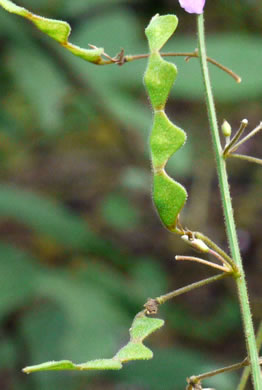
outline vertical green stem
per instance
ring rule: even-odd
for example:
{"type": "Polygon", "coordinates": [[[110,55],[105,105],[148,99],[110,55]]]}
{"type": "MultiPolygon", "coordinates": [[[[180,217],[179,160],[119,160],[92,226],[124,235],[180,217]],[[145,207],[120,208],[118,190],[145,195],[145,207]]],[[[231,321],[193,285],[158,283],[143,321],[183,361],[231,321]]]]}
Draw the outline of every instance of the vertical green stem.
{"type": "Polygon", "coordinates": [[[197,21],[198,29],[199,54],[202,73],[206,95],[206,100],[210,126],[215,155],[223,209],[228,239],[232,257],[239,269],[240,275],[236,280],[242,315],[244,329],[246,340],[248,354],[250,361],[252,376],[255,390],[261,390],[262,388],[261,378],[258,355],[250,307],[248,297],[247,287],[238,242],[236,228],[233,215],[233,211],[229,187],[225,162],[222,153],[214,101],[207,63],[204,29],[204,19],[203,14],[199,15],[197,21]]]}
{"type": "MultiPolygon", "coordinates": [[[[244,370],[243,371],[237,390],[244,390],[246,386],[247,382],[249,378],[250,372],[250,366],[246,366],[244,370]]],[[[256,337],[256,341],[258,352],[260,351],[262,344],[262,322],[261,320],[257,333],[256,337]]]]}

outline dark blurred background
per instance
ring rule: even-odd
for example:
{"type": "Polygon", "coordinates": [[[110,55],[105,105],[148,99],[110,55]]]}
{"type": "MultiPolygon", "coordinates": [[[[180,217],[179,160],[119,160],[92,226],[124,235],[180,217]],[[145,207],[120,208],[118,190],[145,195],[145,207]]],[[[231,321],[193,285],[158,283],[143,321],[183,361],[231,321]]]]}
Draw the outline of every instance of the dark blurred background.
{"type": "MultiPolygon", "coordinates": [[[[175,254],[195,255],[186,245],[162,226],[153,208],[151,198],[151,172],[148,145],[148,136],[152,121],[152,114],[142,82],[146,61],[142,60],[121,66],[95,66],[71,55],[25,20],[0,9],[0,160],[0,257],[0,389],[5,390],[85,390],[180,390],[186,387],[186,377],[242,360],[246,354],[237,297],[233,282],[226,280],[184,295],[162,307],[159,316],[165,319],[166,325],[146,342],[154,352],[154,359],[147,362],[134,362],[115,373],[46,372],[27,376],[21,373],[22,367],[50,360],[68,359],[78,363],[101,357],[111,357],[128,339],[128,332],[132,319],[147,299],[212,275],[216,272],[194,263],[174,263],[175,254]]],[[[210,66],[220,125],[225,117],[236,131],[242,118],[248,118],[250,131],[262,120],[262,6],[260,0],[206,1],[206,19],[208,54],[240,74],[244,81],[240,85],[220,70],[210,66]]],[[[179,74],[167,105],[168,116],[188,133],[188,142],[168,163],[168,173],[187,187],[189,197],[181,219],[183,224],[194,230],[203,231],[227,251],[226,240],[198,61],[193,59],[186,63],[183,58],[169,58],[178,65],[179,74]]],[[[148,51],[143,29],[154,14],[177,13],[180,22],[177,31],[163,51],[191,51],[196,47],[195,16],[187,14],[180,8],[177,1],[85,0],[19,0],[19,4],[42,16],[66,20],[72,25],[71,42],[86,47],[90,42],[114,56],[124,47],[126,54],[140,54],[148,51]]],[[[262,313],[261,287],[262,171],[260,166],[234,159],[227,162],[240,243],[247,275],[254,322],[257,329],[262,313]]],[[[240,372],[217,377],[204,383],[222,390],[235,389],[240,372]]],[[[242,147],[241,152],[262,158],[261,134],[242,147]]]]}

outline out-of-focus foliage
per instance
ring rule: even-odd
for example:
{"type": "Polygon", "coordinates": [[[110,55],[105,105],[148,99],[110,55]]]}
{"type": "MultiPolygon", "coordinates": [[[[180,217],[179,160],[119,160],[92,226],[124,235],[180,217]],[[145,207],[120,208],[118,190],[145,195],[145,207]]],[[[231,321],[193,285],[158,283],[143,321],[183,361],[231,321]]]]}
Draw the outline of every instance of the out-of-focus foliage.
{"type": "MultiPolygon", "coordinates": [[[[151,112],[142,81],[146,65],[144,59],[121,66],[95,66],[73,56],[25,20],[0,9],[0,157],[1,161],[0,210],[0,344],[0,388],[6,390],[87,389],[184,389],[186,377],[244,359],[245,350],[236,295],[228,282],[223,282],[180,297],[160,310],[159,316],[165,319],[166,326],[149,340],[149,346],[154,352],[154,359],[147,362],[133,362],[117,373],[65,373],[47,372],[26,376],[20,372],[24,366],[50,360],[67,359],[82,362],[100,357],[111,357],[126,341],[131,321],[147,299],[207,276],[210,271],[192,264],[175,264],[173,259],[176,254],[188,253],[188,248],[162,227],[151,204],[151,171],[148,154],[148,133],[151,126],[151,112]]],[[[209,55],[236,71],[244,79],[240,86],[219,70],[210,65],[220,122],[225,117],[236,131],[241,119],[248,118],[252,129],[261,119],[262,6],[260,0],[206,2],[206,23],[209,55]]],[[[126,54],[138,54],[148,52],[144,29],[154,14],[178,13],[179,21],[177,32],[164,50],[171,51],[189,51],[195,48],[195,19],[181,10],[178,4],[165,0],[156,3],[148,1],[99,0],[49,1],[19,0],[18,4],[37,14],[67,21],[72,27],[72,42],[83,47],[93,43],[114,57],[123,47],[126,54]]],[[[168,162],[167,171],[188,187],[189,200],[181,217],[187,226],[207,233],[227,249],[212,155],[206,149],[209,139],[198,61],[192,58],[187,64],[182,58],[168,58],[178,65],[178,79],[167,105],[168,116],[188,132],[188,143],[168,162]]],[[[247,271],[255,323],[261,318],[261,212],[261,170],[254,165],[238,161],[228,161],[229,172],[240,241],[247,271]]],[[[224,390],[235,388],[236,376],[223,375],[205,384],[224,390]]],[[[260,136],[243,147],[243,153],[261,156],[261,140],[260,136]]]]}

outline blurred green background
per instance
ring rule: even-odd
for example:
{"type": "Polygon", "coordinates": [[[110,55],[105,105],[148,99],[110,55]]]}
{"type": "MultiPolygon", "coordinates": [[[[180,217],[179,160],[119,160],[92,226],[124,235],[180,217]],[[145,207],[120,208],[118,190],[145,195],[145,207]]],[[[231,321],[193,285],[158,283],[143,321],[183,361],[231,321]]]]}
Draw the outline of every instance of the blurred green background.
{"type": "MultiPolygon", "coordinates": [[[[0,389],[5,390],[84,390],[179,390],[185,388],[187,376],[197,374],[241,360],[245,357],[245,348],[235,287],[229,279],[180,297],[161,308],[159,315],[166,320],[166,326],[147,341],[156,356],[150,362],[132,362],[116,373],[47,372],[28,376],[21,373],[22,367],[50,360],[70,359],[77,363],[101,357],[111,357],[128,339],[128,332],[132,319],[147,299],[212,275],[213,271],[196,264],[175,263],[173,256],[194,254],[183,242],[163,228],[153,208],[151,198],[151,172],[148,147],[148,133],[153,119],[142,81],[146,61],[142,60],[121,66],[96,66],[74,57],[38,31],[29,22],[0,10],[0,160],[0,321],[0,389]]],[[[244,81],[239,85],[225,73],[210,65],[220,124],[225,117],[236,131],[242,118],[248,118],[250,131],[262,120],[262,6],[260,0],[206,1],[206,21],[208,54],[240,74],[244,81]]],[[[168,162],[168,173],[187,187],[189,198],[182,216],[183,225],[204,232],[227,250],[219,193],[212,153],[198,61],[176,58],[179,74],[167,107],[168,116],[188,133],[188,143],[168,162]]],[[[139,54],[148,52],[143,30],[154,14],[176,13],[180,20],[178,29],[164,51],[189,51],[195,48],[195,16],[184,13],[177,1],[85,0],[19,0],[18,4],[44,16],[66,20],[72,25],[71,42],[86,47],[90,42],[114,56],[124,47],[126,54],[139,54]]],[[[254,321],[257,328],[262,312],[261,287],[262,167],[231,159],[228,167],[240,242],[248,279],[254,321]]],[[[237,384],[239,372],[220,376],[204,383],[222,390],[232,390],[237,384]]],[[[241,148],[241,152],[261,158],[262,140],[259,135],[241,148]]]]}

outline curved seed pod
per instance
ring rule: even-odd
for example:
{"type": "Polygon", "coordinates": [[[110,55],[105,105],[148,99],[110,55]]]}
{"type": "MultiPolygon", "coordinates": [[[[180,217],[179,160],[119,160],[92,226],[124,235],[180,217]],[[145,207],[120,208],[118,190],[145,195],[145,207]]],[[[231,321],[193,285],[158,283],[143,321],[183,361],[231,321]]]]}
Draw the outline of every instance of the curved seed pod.
{"type": "Polygon", "coordinates": [[[103,48],[97,48],[91,44],[90,49],[82,48],[69,42],[68,39],[71,32],[71,26],[66,22],[59,20],[45,18],[35,14],[22,7],[18,6],[10,0],[0,0],[0,7],[2,7],[7,11],[21,16],[29,20],[40,30],[55,40],[61,45],[68,50],[73,54],[82,58],[87,61],[98,65],[100,64],[104,64],[105,62],[102,57],[104,50],[103,48]]]}
{"type": "Polygon", "coordinates": [[[162,319],[146,317],[143,312],[137,314],[129,331],[130,339],[128,343],[118,351],[116,355],[112,358],[92,360],[84,363],[78,364],[68,360],[56,361],[51,361],[31,366],[25,367],[22,371],[28,374],[39,371],[60,370],[118,370],[122,368],[124,363],[135,360],[147,360],[153,358],[153,352],[143,344],[143,341],[154,332],[159,329],[164,325],[164,321],[162,319]]]}
{"type": "Polygon", "coordinates": [[[144,77],[145,84],[154,112],[154,121],[150,139],[153,173],[154,177],[153,182],[153,200],[159,215],[162,222],[169,230],[178,232],[177,225],[177,218],[187,198],[187,193],[184,187],[169,177],[165,171],[165,166],[168,160],[178,149],[182,147],[186,140],[186,135],[184,131],[173,124],[168,118],[164,111],[166,102],[171,89],[177,75],[177,70],[174,64],[166,61],[160,55],[159,51],[176,29],[178,21],[176,16],[172,15],[161,16],[156,15],[151,21],[145,32],[149,43],[150,53],[148,64],[144,77]]]}

